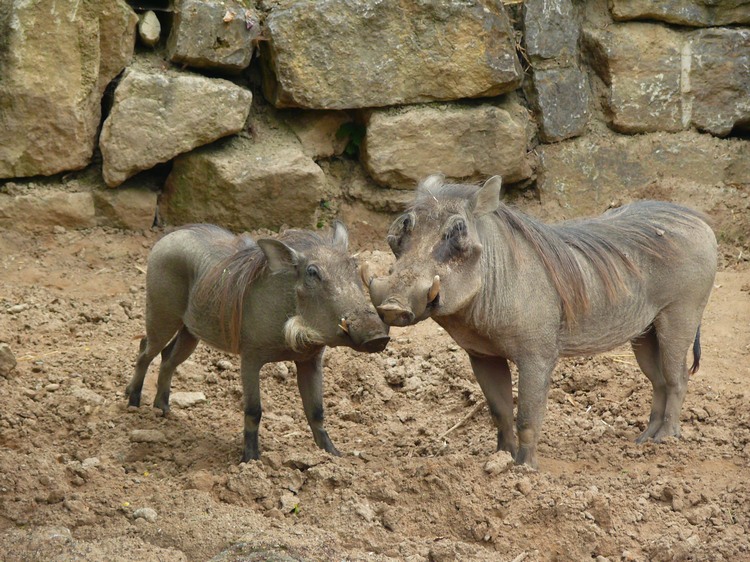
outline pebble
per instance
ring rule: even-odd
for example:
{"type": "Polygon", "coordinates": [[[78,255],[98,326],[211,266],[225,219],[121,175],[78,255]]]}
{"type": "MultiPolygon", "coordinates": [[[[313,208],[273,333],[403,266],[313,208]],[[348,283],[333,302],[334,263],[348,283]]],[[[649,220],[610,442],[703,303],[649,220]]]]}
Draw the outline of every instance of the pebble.
{"type": "Polygon", "coordinates": [[[148,522],[152,523],[156,521],[158,516],[157,512],[151,508],[146,507],[144,508],[140,508],[134,511],[133,514],[134,519],[143,519],[148,522]]]}
{"type": "Polygon", "coordinates": [[[498,451],[492,455],[485,465],[484,470],[489,474],[494,476],[508,471],[512,467],[514,466],[514,460],[511,454],[506,451],[498,451]]]}
{"type": "Polygon", "coordinates": [[[17,362],[15,357],[7,343],[0,343],[0,376],[6,377],[16,366],[17,362]]]}
{"type": "Polygon", "coordinates": [[[7,309],[8,314],[16,314],[26,310],[30,308],[28,304],[24,303],[12,306],[7,309]]]}
{"type": "Polygon", "coordinates": [[[86,470],[97,467],[100,463],[100,459],[97,457],[91,457],[83,460],[81,464],[83,469],[86,470]]]}
{"type": "Polygon", "coordinates": [[[95,405],[99,405],[103,404],[105,400],[104,397],[89,389],[84,387],[73,387],[70,392],[72,396],[84,402],[87,402],[95,405]]]}
{"type": "Polygon", "coordinates": [[[170,400],[170,404],[181,408],[188,408],[198,404],[206,402],[206,395],[202,392],[176,392],[171,395],[170,400]]]}
{"type": "Polygon", "coordinates": [[[522,478],[516,485],[516,489],[524,495],[528,495],[531,491],[533,487],[531,481],[527,478],[522,478]]]}
{"type": "Polygon", "coordinates": [[[132,442],[151,443],[164,443],[167,441],[166,436],[164,433],[158,430],[145,429],[137,430],[139,429],[130,431],[130,439],[132,442]]]}
{"type": "Polygon", "coordinates": [[[219,370],[224,371],[232,369],[233,366],[231,361],[224,359],[223,359],[216,362],[216,366],[219,370]]]}

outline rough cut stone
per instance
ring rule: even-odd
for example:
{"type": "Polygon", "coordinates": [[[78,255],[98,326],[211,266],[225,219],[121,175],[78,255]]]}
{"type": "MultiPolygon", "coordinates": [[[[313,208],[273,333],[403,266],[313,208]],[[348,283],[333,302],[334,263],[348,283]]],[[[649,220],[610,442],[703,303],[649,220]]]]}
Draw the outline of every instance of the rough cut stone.
{"type": "Polygon", "coordinates": [[[0,178],[46,175],[85,167],[91,159],[101,116],[101,100],[105,87],[131,61],[135,37],[136,14],[121,0],[103,0],[99,2],[62,2],[54,0],[27,2],[0,0],[0,132],[0,178]]]}
{"type": "Polygon", "coordinates": [[[643,19],[664,21],[674,24],[692,26],[715,26],[731,24],[750,24],[750,0],[610,0],[612,16],[617,20],[643,19]]]}
{"type": "Polygon", "coordinates": [[[529,97],[539,124],[539,137],[544,142],[555,142],[579,135],[584,132],[589,116],[589,83],[586,74],[577,66],[533,70],[533,78],[529,85],[529,97]]]}
{"type": "Polygon", "coordinates": [[[154,222],[157,205],[157,193],[148,189],[132,187],[125,188],[121,187],[117,189],[92,189],[96,211],[98,223],[102,225],[133,230],[143,230],[151,228],[154,222]]]}
{"type": "MultiPolygon", "coordinates": [[[[739,169],[750,153],[748,141],[736,139],[720,139],[693,131],[674,133],[654,133],[634,136],[594,133],[576,139],[538,147],[540,161],[537,173],[537,185],[545,205],[554,202],[567,218],[602,213],[610,203],[639,189],[647,197],[654,197],[649,190],[655,185],[699,183],[699,193],[708,200],[717,198],[715,186],[750,183],[750,168],[743,172],[739,169]]],[[[699,197],[685,196],[691,199],[682,202],[698,207],[699,197]]],[[[691,193],[682,186],[682,193],[691,193]]]]}
{"type": "Polygon", "coordinates": [[[270,13],[265,23],[269,41],[261,43],[261,56],[264,72],[264,95],[278,107],[302,107],[318,109],[345,109],[497,95],[516,89],[521,81],[523,73],[517,58],[514,37],[507,13],[502,3],[488,0],[448,0],[441,2],[403,2],[399,0],[322,0],[315,2],[295,1],[270,13]]]}
{"type": "Polygon", "coordinates": [[[88,228],[96,226],[96,212],[91,192],[70,192],[43,190],[34,189],[31,193],[20,195],[8,195],[0,194],[0,227],[34,231],[43,230],[50,230],[55,226],[61,226],[69,228],[88,228]]]}
{"type": "Polygon", "coordinates": [[[460,105],[447,104],[415,106],[373,111],[367,121],[367,130],[363,147],[362,160],[368,171],[377,182],[395,188],[412,189],[421,178],[440,171],[449,178],[473,180],[499,174],[508,184],[531,178],[533,171],[527,152],[527,142],[530,134],[531,122],[528,111],[515,101],[506,101],[500,104],[460,105]]]}
{"type": "Polygon", "coordinates": [[[690,120],[698,129],[720,136],[727,136],[736,124],[744,125],[746,131],[750,124],[750,29],[739,29],[717,28],[696,31],[691,33],[688,45],[692,55],[690,69],[690,87],[692,98],[690,120]]]}
{"type": "Polygon", "coordinates": [[[682,80],[683,40],[680,34],[660,25],[640,23],[631,23],[611,26],[606,30],[584,30],[584,41],[589,52],[592,65],[609,89],[607,104],[612,127],[619,132],[632,133],[659,131],[677,131],[685,128],[681,106],[682,94],[681,88],[682,80]]]}
{"type": "Polygon", "coordinates": [[[161,33],[161,25],[157,16],[153,11],[150,10],[139,16],[138,32],[141,42],[147,46],[152,47],[156,45],[159,41],[161,33]]]}
{"type": "Polygon", "coordinates": [[[10,347],[7,343],[0,343],[0,376],[5,377],[16,367],[17,361],[10,347]]]}
{"type": "Polygon", "coordinates": [[[226,80],[176,72],[159,73],[130,69],[125,74],[116,90],[112,109],[102,128],[100,143],[103,159],[103,177],[108,186],[114,187],[136,173],[167,161],[179,154],[242,130],[249,113],[252,96],[249,91],[226,80]]]}
{"type": "Polygon", "coordinates": [[[253,10],[245,8],[240,2],[223,0],[178,0],[175,10],[173,25],[167,44],[168,53],[171,61],[186,64],[193,67],[238,72],[247,67],[250,63],[254,48],[254,42],[261,32],[258,16],[253,10]]]}
{"type": "Polygon", "coordinates": [[[291,139],[282,141],[258,142],[238,137],[196,150],[176,158],[160,201],[160,215],[171,225],[195,222],[210,222],[219,224],[234,230],[251,230],[263,227],[275,229],[283,226],[310,227],[325,193],[326,180],[323,172],[310,157],[305,155],[298,141],[289,132],[291,139]]]}
{"type": "Polygon", "coordinates": [[[526,54],[532,64],[539,61],[554,59],[557,64],[568,66],[575,63],[577,58],[580,27],[576,19],[571,0],[524,0],[523,7],[524,39],[526,54]]]}

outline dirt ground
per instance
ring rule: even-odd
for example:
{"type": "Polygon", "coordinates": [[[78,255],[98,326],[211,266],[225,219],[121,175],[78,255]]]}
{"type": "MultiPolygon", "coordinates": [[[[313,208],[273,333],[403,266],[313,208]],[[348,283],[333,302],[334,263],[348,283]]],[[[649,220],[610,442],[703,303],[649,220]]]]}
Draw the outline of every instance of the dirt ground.
{"type": "MultiPolygon", "coordinates": [[[[537,561],[556,560],[750,560],[750,263],[734,257],[736,248],[722,247],[725,258],[702,324],[703,357],[700,372],[692,377],[682,416],[683,439],[637,447],[632,440],[646,427],[651,389],[627,347],[600,356],[561,361],[555,373],[541,442],[539,471],[509,465],[507,454],[494,454],[495,432],[464,352],[432,321],[392,331],[393,340],[382,354],[364,355],[342,348],[328,350],[325,371],[326,427],[343,456],[335,459],[316,448],[304,418],[292,364],[265,366],[261,382],[264,411],[261,433],[262,460],[240,465],[242,418],[238,359],[202,345],[175,375],[172,393],[202,391],[208,400],[188,407],[174,406],[166,419],[150,408],[157,368],[153,364],[144,388],[144,407],[128,410],[123,391],[130,378],[143,325],[146,255],[162,232],[68,231],[59,227],[45,234],[0,233],[0,340],[9,343],[19,364],[0,384],[0,559],[11,561],[88,560],[170,561],[419,560],[537,561]]],[[[366,250],[361,255],[384,269],[390,259],[377,229],[361,224],[352,229],[355,243],[366,250]]]]}

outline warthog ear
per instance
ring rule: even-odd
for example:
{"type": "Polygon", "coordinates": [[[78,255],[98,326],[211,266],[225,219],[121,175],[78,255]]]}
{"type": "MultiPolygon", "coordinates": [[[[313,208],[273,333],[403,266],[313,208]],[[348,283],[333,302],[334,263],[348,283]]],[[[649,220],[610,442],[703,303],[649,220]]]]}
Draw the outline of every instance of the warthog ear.
{"type": "Polygon", "coordinates": [[[348,244],[349,240],[348,231],[345,225],[341,221],[337,220],[333,222],[333,241],[334,245],[338,246],[345,251],[349,250],[348,249],[348,244]]]}
{"type": "Polygon", "coordinates": [[[286,271],[295,271],[296,267],[302,260],[303,256],[292,248],[280,241],[273,239],[260,239],[257,242],[267,259],[270,270],[274,273],[280,273],[286,271]]]}
{"type": "Polygon", "coordinates": [[[497,175],[487,180],[484,184],[475,194],[472,198],[470,205],[470,209],[473,215],[477,218],[493,212],[499,207],[501,198],[503,191],[502,180],[501,176],[497,175]]]}

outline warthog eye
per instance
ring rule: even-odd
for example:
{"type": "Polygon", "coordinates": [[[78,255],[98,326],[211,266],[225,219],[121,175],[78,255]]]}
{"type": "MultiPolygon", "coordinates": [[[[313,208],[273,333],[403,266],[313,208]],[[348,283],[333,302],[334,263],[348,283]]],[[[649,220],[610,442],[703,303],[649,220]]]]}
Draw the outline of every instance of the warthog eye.
{"type": "Polygon", "coordinates": [[[311,280],[315,280],[320,281],[322,277],[320,270],[316,265],[312,264],[307,266],[306,271],[306,277],[311,280]]]}

